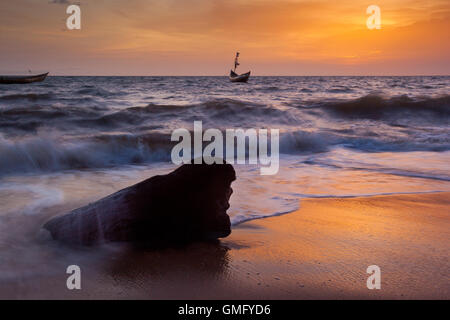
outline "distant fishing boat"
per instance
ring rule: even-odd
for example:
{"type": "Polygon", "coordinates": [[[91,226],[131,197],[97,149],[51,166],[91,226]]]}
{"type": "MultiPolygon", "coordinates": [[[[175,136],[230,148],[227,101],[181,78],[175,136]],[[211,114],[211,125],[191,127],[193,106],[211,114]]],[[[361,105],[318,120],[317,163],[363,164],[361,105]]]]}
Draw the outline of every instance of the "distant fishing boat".
{"type": "Polygon", "coordinates": [[[231,82],[247,82],[250,76],[250,71],[246,73],[242,74],[237,74],[236,71],[237,66],[241,65],[238,63],[239,52],[236,53],[234,69],[235,70],[232,70],[231,69],[229,78],[231,82]]]}
{"type": "Polygon", "coordinates": [[[44,81],[48,74],[48,71],[47,73],[35,75],[12,76],[1,76],[0,74],[0,84],[24,84],[44,81]]]}

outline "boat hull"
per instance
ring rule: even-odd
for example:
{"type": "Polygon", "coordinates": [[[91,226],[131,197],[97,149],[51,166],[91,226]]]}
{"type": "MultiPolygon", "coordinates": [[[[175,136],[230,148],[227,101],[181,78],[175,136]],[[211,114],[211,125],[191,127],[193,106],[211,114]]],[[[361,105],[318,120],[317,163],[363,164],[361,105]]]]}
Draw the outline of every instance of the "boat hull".
{"type": "Polygon", "coordinates": [[[229,78],[231,82],[247,82],[250,76],[250,71],[244,74],[239,74],[241,75],[234,73],[236,72],[231,71],[230,74],[229,78]]]}
{"type": "Polygon", "coordinates": [[[0,84],[24,84],[44,81],[48,74],[49,73],[45,73],[43,74],[27,76],[0,76],[0,84]]]}

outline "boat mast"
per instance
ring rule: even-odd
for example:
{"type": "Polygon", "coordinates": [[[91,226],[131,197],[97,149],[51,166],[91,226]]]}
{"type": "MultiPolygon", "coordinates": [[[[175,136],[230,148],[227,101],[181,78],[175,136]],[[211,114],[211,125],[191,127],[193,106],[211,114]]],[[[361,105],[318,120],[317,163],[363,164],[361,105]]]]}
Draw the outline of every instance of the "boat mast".
{"type": "Polygon", "coordinates": [[[234,73],[236,70],[237,66],[239,66],[238,58],[239,56],[239,52],[236,52],[236,54],[234,66],[234,73]]]}

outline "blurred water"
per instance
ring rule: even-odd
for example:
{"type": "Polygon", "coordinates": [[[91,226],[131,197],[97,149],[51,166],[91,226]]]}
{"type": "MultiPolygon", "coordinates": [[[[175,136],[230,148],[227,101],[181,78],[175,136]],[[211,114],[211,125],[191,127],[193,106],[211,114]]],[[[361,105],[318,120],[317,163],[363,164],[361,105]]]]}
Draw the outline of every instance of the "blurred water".
{"type": "Polygon", "coordinates": [[[450,113],[450,77],[253,77],[248,84],[232,84],[224,77],[49,77],[45,82],[28,85],[0,86],[0,215],[47,215],[56,206],[68,207],[82,205],[158,173],[168,172],[175,167],[170,163],[171,131],[181,127],[193,130],[193,121],[201,119],[204,128],[276,128],[280,129],[281,168],[276,176],[261,177],[257,166],[237,165],[238,179],[233,185],[235,192],[231,200],[230,214],[234,223],[250,219],[288,212],[297,208],[302,197],[347,196],[394,193],[448,191],[450,176],[448,164],[450,159],[449,117],[450,113]]]}

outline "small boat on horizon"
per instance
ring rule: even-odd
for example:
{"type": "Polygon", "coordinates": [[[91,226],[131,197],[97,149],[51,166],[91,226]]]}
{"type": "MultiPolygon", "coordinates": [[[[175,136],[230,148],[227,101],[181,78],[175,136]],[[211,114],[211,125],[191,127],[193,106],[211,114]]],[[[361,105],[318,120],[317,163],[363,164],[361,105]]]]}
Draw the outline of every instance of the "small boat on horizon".
{"type": "Polygon", "coordinates": [[[48,71],[47,73],[35,75],[23,75],[19,76],[13,75],[0,75],[0,84],[24,84],[44,81],[47,76],[49,73],[48,71]]]}
{"type": "Polygon", "coordinates": [[[235,72],[237,67],[238,66],[240,65],[238,61],[239,53],[238,51],[236,54],[235,61],[234,70],[232,70],[231,69],[229,78],[231,82],[247,82],[250,76],[251,71],[248,72],[243,74],[238,74],[235,72]]]}

